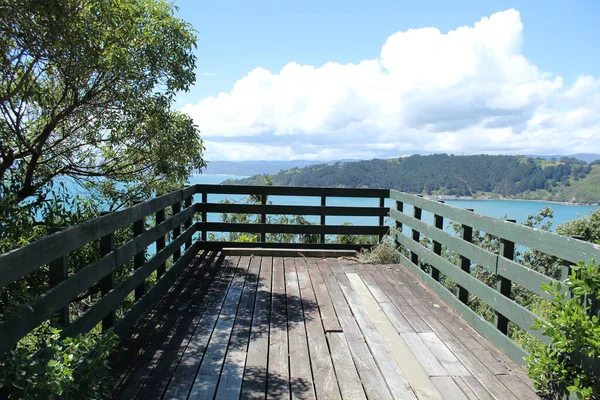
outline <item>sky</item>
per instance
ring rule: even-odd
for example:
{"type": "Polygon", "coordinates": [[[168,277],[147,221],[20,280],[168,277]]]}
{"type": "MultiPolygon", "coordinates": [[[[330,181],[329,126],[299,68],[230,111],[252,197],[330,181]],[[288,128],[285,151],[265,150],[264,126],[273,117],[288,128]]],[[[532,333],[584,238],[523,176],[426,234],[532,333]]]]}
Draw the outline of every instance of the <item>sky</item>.
{"type": "Polygon", "coordinates": [[[176,107],[193,118],[205,143],[207,160],[323,160],[389,158],[418,153],[487,154],[555,154],[600,153],[600,16],[600,2],[594,0],[546,1],[410,1],[400,0],[340,1],[336,0],[270,1],[215,1],[175,0],[179,16],[192,24],[198,35],[196,84],[189,92],[178,95],[176,107]]]}

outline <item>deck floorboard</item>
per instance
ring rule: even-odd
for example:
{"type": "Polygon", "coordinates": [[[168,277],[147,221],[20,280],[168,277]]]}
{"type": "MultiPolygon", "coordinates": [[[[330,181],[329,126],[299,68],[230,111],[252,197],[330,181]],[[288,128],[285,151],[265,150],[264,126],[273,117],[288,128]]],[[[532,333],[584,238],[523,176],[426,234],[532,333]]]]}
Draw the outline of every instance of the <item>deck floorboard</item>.
{"type": "Polygon", "coordinates": [[[328,399],[375,399],[412,398],[487,399],[538,398],[525,372],[467,324],[464,320],[412,274],[401,266],[360,264],[350,259],[319,259],[315,258],[225,255],[219,252],[206,252],[198,255],[165,295],[155,303],[123,339],[122,346],[112,359],[115,381],[114,398],[141,399],[232,399],[245,398],[328,399]]]}

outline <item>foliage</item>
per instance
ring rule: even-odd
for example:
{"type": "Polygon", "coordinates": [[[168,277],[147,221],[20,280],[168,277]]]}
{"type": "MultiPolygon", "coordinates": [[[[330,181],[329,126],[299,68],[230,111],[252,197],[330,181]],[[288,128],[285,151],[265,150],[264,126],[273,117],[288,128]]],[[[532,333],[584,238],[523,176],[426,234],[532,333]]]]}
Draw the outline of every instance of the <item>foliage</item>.
{"type": "MultiPolygon", "coordinates": [[[[489,155],[459,156],[436,154],[427,156],[415,155],[404,158],[350,162],[339,162],[333,165],[322,164],[282,171],[271,176],[272,182],[277,185],[302,186],[331,186],[356,187],[392,188],[404,191],[429,195],[475,196],[485,194],[500,196],[538,197],[543,192],[551,197],[560,192],[561,197],[570,202],[574,196],[569,196],[572,190],[564,191],[567,185],[588,185],[586,178],[592,170],[599,169],[574,159],[564,159],[556,161],[501,155],[497,156],[489,155]]],[[[600,198],[595,196],[593,191],[578,192],[575,197],[577,201],[597,202],[600,198]]],[[[260,184],[262,176],[254,176],[250,178],[231,182],[242,184],[260,184]]]]}
{"type": "Polygon", "coordinates": [[[0,378],[2,385],[10,388],[9,398],[17,399],[60,398],[70,399],[93,398],[101,398],[110,382],[107,375],[108,367],[108,357],[117,342],[117,337],[112,332],[101,336],[90,334],[73,338],[60,339],[60,330],[45,324],[37,328],[37,334],[28,336],[28,340],[21,341],[19,348],[0,361],[2,366],[0,378]]]}
{"type": "Polygon", "coordinates": [[[397,253],[397,249],[396,245],[392,236],[385,235],[381,242],[362,254],[362,258],[363,258],[365,262],[375,264],[393,264],[398,263],[400,259],[397,253]]]}
{"type": "MultiPolygon", "coordinates": [[[[87,0],[43,1],[27,0],[8,0],[0,4],[0,227],[0,253],[23,246],[51,232],[52,228],[71,226],[98,216],[101,211],[113,211],[131,204],[131,200],[144,198],[183,186],[191,171],[203,167],[203,143],[191,118],[172,109],[176,93],[188,90],[194,81],[196,35],[190,25],[176,17],[173,4],[163,0],[123,0],[104,2],[87,0]]],[[[13,396],[46,398],[60,395],[73,398],[99,397],[94,391],[103,389],[95,379],[105,368],[106,352],[111,346],[111,337],[100,340],[92,334],[60,341],[57,331],[39,328],[27,335],[3,363],[3,384],[11,387],[13,396]],[[97,349],[88,357],[82,357],[92,348],[97,349]],[[30,343],[45,344],[34,350],[30,343]]],[[[47,268],[43,267],[0,290],[0,313],[3,320],[48,290],[47,268]]],[[[91,243],[69,254],[70,274],[77,271],[98,258],[98,243],[91,243]]],[[[96,285],[77,297],[70,306],[76,316],[99,297],[96,285]]],[[[119,246],[132,236],[128,227],[115,232],[115,245],[119,246]]],[[[131,272],[130,263],[116,271],[118,281],[131,272]]]]}
{"type": "MultiPolygon", "coordinates": [[[[159,0],[126,0],[107,2],[84,0],[53,1],[9,0],[0,5],[0,102],[0,208],[5,218],[0,219],[0,233],[10,226],[27,228],[55,203],[52,190],[62,176],[106,199],[111,210],[127,204],[133,197],[149,196],[152,192],[182,185],[192,169],[202,167],[203,144],[190,118],[171,109],[176,92],[188,89],[194,82],[195,57],[192,52],[196,38],[190,25],[175,17],[172,4],[159,0]]],[[[21,237],[31,235],[30,229],[24,229],[21,237]]]]}
{"type": "Polygon", "coordinates": [[[560,283],[543,286],[543,289],[554,297],[545,320],[538,320],[533,328],[541,330],[550,340],[550,345],[535,348],[527,360],[529,364],[529,374],[538,389],[544,393],[559,398],[566,390],[582,399],[598,398],[600,394],[600,377],[588,368],[581,368],[576,360],[586,358],[597,361],[600,356],[600,323],[598,298],[600,300],[600,265],[594,262],[588,263],[580,262],[573,266],[570,276],[564,283],[568,291],[563,291],[560,283]]]}

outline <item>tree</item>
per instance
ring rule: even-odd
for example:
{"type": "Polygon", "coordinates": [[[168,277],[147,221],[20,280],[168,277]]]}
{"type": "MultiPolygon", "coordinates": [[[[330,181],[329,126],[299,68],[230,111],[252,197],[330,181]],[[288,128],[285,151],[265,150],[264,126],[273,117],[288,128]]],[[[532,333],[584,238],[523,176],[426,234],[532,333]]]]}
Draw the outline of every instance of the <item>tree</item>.
{"type": "Polygon", "coordinates": [[[0,207],[5,217],[0,224],[0,231],[5,223],[15,225],[15,219],[23,215],[38,216],[56,195],[51,188],[62,178],[69,178],[104,198],[111,208],[118,208],[134,197],[148,196],[155,191],[181,186],[192,170],[203,166],[203,144],[197,128],[189,117],[172,109],[175,93],[189,89],[195,80],[195,33],[189,24],[175,17],[173,5],[161,0],[121,0],[115,1],[69,0],[60,1],[6,0],[0,7],[0,176],[0,207]]]}

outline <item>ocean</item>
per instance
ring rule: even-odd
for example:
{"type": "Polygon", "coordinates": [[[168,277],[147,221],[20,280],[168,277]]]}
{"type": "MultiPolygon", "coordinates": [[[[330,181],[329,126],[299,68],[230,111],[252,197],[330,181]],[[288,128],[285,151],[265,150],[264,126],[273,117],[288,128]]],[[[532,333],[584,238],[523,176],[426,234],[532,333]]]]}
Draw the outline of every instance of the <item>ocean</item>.
{"type": "MultiPolygon", "coordinates": [[[[459,208],[472,209],[477,213],[501,219],[505,216],[510,219],[514,219],[519,223],[525,222],[528,215],[536,214],[539,210],[548,206],[554,211],[553,228],[567,221],[589,214],[599,206],[573,205],[538,201],[516,200],[449,200],[445,203],[459,208]]],[[[272,196],[268,199],[274,204],[303,205],[320,205],[320,197],[306,197],[272,196]]],[[[333,216],[327,217],[326,224],[334,224],[351,223],[355,225],[376,225],[378,221],[377,217],[353,217],[333,216]]],[[[358,198],[328,198],[328,205],[349,206],[378,206],[378,199],[358,198]]],[[[245,176],[227,175],[193,175],[190,179],[190,184],[219,184],[228,179],[241,179],[245,176]]],[[[209,195],[208,202],[217,202],[226,198],[237,200],[242,200],[247,196],[221,195],[209,195]]],[[[423,221],[433,224],[433,215],[423,212],[423,221]]],[[[209,214],[208,221],[218,222],[220,218],[220,214],[209,214]]],[[[318,222],[318,216],[308,216],[307,219],[312,222],[318,222]]],[[[393,206],[394,202],[388,199],[386,206],[393,206]]],[[[404,212],[412,213],[411,208],[407,207],[404,212]]]]}

